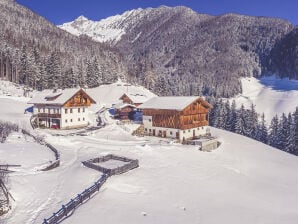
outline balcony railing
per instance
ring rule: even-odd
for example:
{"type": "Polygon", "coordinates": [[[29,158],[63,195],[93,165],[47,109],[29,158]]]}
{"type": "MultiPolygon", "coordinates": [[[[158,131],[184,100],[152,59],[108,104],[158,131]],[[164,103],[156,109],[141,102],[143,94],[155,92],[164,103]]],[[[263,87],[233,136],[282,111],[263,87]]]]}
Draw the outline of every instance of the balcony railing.
{"type": "Polygon", "coordinates": [[[53,114],[47,113],[38,113],[37,116],[41,118],[61,118],[61,114],[56,114],[58,113],[53,114]]]}

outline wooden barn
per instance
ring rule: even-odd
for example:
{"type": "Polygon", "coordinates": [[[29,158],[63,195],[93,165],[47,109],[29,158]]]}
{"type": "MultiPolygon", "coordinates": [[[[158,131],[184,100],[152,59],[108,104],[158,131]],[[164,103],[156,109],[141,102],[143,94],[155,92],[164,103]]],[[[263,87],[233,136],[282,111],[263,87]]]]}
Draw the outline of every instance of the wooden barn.
{"type": "Polygon", "coordinates": [[[92,104],[97,103],[82,89],[67,89],[63,90],[38,94],[32,99],[28,103],[34,105],[33,112],[33,116],[35,120],[37,127],[49,128],[62,129],[77,128],[86,126],[89,124],[88,113],[88,109],[92,104]]]}
{"type": "Polygon", "coordinates": [[[209,124],[209,110],[213,107],[208,103],[203,98],[195,96],[180,96],[176,97],[172,97],[156,97],[151,99],[140,106],[138,108],[143,111],[143,122],[146,135],[149,135],[163,137],[176,138],[182,142],[188,139],[191,139],[206,134],[206,128],[209,124]]]}
{"type": "Polygon", "coordinates": [[[151,98],[149,98],[145,95],[138,93],[125,93],[127,94],[123,94],[119,99],[120,100],[124,103],[133,105],[137,107],[150,99],[151,98]]]}
{"type": "Polygon", "coordinates": [[[133,116],[134,111],[136,107],[133,105],[125,103],[121,103],[113,106],[115,110],[114,118],[116,119],[123,120],[131,120],[133,116]]]}

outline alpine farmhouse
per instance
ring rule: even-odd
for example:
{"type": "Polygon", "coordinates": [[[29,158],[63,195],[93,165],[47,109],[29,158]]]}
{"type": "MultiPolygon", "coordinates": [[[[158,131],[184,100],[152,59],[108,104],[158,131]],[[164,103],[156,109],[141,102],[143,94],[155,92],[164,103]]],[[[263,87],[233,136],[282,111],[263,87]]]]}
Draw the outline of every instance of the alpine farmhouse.
{"type": "Polygon", "coordinates": [[[137,107],[143,111],[143,117],[144,131],[145,135],[149,135],[163,137],[173,138],[177,139],[181,142],[184,142],[185,140],[195,138],[206,134],[207,128],[209,124],[209,111],[212,107],[210,104],[200,97],[192,96],[181,96],[175,97],[156,97],[149,100],[143,104],[137,107]]]}
{"type": "Polygon", "coordinates": [[[33,115],[35,126],[42,128],[68,129],[75,128],[85,127],[89,124],[88,113],[88,109],[91,105],[97,103],[82,89],[67,89],[60,91],[55,91],[51,93],[44,94],[40,94],[33,98],[27,103],[34,104],[33,115]]]}

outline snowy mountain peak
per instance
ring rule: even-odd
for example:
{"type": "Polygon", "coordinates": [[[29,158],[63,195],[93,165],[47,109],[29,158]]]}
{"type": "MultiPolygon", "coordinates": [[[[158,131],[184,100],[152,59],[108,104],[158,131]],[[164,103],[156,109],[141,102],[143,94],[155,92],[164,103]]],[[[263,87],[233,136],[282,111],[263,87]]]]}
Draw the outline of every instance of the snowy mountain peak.
{"type": "Polygon", "coordinates": [[[76,19],[74,21],[80,22],[81,21],[89,21],[89,19],[82,15],[80,16],[76,19]]]}
{"type": "Polygon", "coordinates": [[[146,9],[139,8],[133,10],[127,11],[122,14],[113,16],[97,21],[92,21],[83,16],[78,17],[77,19],[71,22],[68,22],[58,26],[60,28],[74,35],[79,36],[83,34],[90,36],[94,40],[100,42],[104,42],[117,43],[126,32],[126,30],[130,29],[137,25],[137,21],[139,21],[143,18],[154,9],[150,8],[146,9]]]}

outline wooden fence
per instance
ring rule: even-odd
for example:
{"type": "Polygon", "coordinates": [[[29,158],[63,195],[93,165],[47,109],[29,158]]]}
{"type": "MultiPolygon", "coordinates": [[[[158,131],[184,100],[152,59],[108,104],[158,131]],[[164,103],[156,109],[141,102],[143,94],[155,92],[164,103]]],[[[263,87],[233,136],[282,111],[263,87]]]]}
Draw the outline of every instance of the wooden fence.
{"type": "Polygon", "coordinates": [[[107,174],[103,174],[93,185],[86,189],[68,202],[67,204],[63,205],[62,206],[57,212],[53,213],[53,215],[47,219],[44,219],[43,224],[53,224],[57,223],[61,221],[68,216],[68,214],[72,213],[74,209],[78,207],[84,202],[91,198],[91,196],[97,192],[98,192],[101,187],[105,182],[107,180],[108,176],[107,174]]]}
{"type": "Polygon", "coordinates": [[[23,129],[22,128],[22,133],[31,137],[38,143],[45,146],[53,152],[55,157],[55,161],[50,164],[50,165],[43,169],[41,170],[43,171],[47,171],[55,168],[59,166],[60,164],[60,155],[58,151],[55,147],[48,143],[44,141],[44,139],[38,136],[35,136],[29,132],[23,129]]]}
{"type": "Polygon", "coordinates": [[[82,162],[85,166],[96,170],[107,174],[110,176],[115,175],[121,174],[130,170],[138,167],[139,165],[138,160],[136,160],[130,159],[126,157],[118,156],[112,154],[108,154],[108,155],[92,159],[82,162]],[[105,167],[94,163],[99,163],[108,161],[109,160],[116,160],[128,163],[115,168],[105,168],[105,167]]]}
{"type": "Polygon", "coordinates": [[[111,154],[105,156],[92,159],[82,162],[86,167],[94,169],[99,171],[103,173],[103,174],[93,185],[82,192],[72,199],[66,204],[64,205],[55,213],[48,219],[44,219],[43,224],[55,224],[60,222],[64,219],[68,217],[68,215],[73,213],[74,210],[78,207],[84,202],[90,199],[92,195],[99,191],[99,190],[109,177],[116,174],[120,174],[126,172],[130,170],[139,167],[138,160],[129,159],[125,157],[118,156],[111,154]],[[117,160],[125,162],[129,162],[122,166],[112,169],[105,168],[99,165],[95,164],[96,163],[108,161],[109,160],[117,160]]]}

